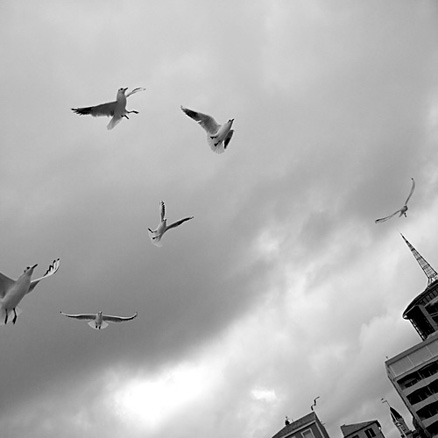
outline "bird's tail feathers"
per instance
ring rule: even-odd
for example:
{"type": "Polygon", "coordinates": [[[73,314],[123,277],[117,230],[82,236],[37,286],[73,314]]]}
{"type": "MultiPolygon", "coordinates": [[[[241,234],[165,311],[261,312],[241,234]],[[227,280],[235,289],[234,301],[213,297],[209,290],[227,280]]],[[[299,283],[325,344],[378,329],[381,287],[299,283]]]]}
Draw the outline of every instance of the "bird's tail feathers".
{"type": "Polygon", "coordinates": [[[219,154],[223,153],[225,151],[224,146],[224,142],[219,142],[216,146],[217,141],[216,139],[208,137],[207,140],[210,147],[213,151],[219,154]]]}
{"type": "MultiPolygon", "coordinates": [[[[99,330],[98,326],[97,328],[95,322],[96,321],[92,321],[88,322],[88,325],[92,328],[96,330],[99,330]]],[[[108,323],[107,323],[104,321],[102,321],[102,323],[100,329],[104,329],[104,328],[108,327],[108,323]]]]}
{"type": "Polygon", "coordinates": [[[110,130],[114,128],[122,119],[123,118],[119,117],[113,116],[107,126],[107,129],[110,130]]]}
{"type": "Polygon", "coordinates": [[[156,246],[158,247],[162,247],[161,238],[156,232],[151,230],[148,227],[148,233],[152,243],[156,246]]]}

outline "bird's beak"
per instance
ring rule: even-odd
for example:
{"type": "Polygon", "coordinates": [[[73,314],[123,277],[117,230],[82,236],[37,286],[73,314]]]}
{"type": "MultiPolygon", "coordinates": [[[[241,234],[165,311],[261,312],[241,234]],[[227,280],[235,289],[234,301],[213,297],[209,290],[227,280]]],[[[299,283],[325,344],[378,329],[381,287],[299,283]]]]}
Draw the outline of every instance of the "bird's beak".
{"type": "Polygon", "coordinates": [[[31,267],[32,270],[36,268],[38,265],[39,264],[36,264],[31,267]]]}
{"type": "Polygon", "coordinates": [[[126,92],[128,88],[127,86],[125,89],[124,87],[124,92],[126,92]]]}

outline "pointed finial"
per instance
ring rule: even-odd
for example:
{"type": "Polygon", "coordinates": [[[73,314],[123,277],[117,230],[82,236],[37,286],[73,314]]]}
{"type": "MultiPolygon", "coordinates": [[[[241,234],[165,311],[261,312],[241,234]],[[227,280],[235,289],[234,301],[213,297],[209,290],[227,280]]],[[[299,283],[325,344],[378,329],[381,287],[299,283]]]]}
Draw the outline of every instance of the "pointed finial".
{"type": "Polygon", "coordinates": [[[390,409],[391,407],[388,401],[382,397],[381,399],[381,403],[386,403],[389,407],[390,409]]]}
{"type": "Polygon", "coordinates": [[[400,232],[400,234],[403,239],[413,254],[418,263],[426,275],[428,279],[428,286],[435,281],[438,280],[438,274],[430,265],[418,252],[400,232]]]}

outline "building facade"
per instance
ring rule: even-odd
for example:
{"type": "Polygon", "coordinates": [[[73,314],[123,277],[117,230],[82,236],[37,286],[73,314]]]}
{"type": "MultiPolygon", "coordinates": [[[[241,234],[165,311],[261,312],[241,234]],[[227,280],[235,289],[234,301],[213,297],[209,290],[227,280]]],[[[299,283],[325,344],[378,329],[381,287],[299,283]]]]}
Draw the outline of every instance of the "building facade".
{"type": "Polygon", "coordinates": [[[432,437],[438,435],[438,332],[435,332],[422,342],[401,353],[385,362],[388,377],[414,418],[421,428],[425,431],[427,436],[432,437]]]}
{"type": "Polygon", "coordinates": [[[341,426],[341,430],[344,438],[384,438],[381,428],[380,423],[376,420],[352,424],[346,425],[345,424],[341,426]]]}
{"type": "Polygon", "coordinates": [[[272,438],[330,438],[325,428],[318,418],[315,412],[312,412],[297,420],[289,422],[280,431],[275,434],[272,438]]]}

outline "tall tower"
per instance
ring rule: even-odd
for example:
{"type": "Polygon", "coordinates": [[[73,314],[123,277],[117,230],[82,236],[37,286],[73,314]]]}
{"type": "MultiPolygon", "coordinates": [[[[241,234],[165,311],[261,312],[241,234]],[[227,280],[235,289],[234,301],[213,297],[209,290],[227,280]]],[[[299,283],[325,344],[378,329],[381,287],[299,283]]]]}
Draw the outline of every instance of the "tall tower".
{"type": "MultiPolygon", "coordinates": [[[[413,424],[416,430],[413,434],[430,438],[438,437],[438,274],[416,250],[402,235],[403,239],[413,254],[428,279],[426,289],[422,292],[411,302],[403,313],[403,317],[410,321],[420,336],[422,341],[385,362],[387,374],[391,382],[413,417],[413,424]]],[[[403,438],[405,424],[400,423],[400,418],[396,416],[394,410],[390,410],[394,422],[400,431],[403,438]]]]}
{"type": "Polygon", "coordinates": [[[413,254],[415,258],[427,277],[428,281],[426,289],[415,298],[407,307],[403,314],[403,318],[409,319],[412,324],[424,341],[430,335],[438,330],[438,274],[408,241],[402,234],[401,236],[413,254]]]}
{"type": "Polygon", "coordinates": [[[403,418],[395,409],[390,406],[390,412],[392,421],[399,431],[401,435],[401,438],[409,438],[412,436],[412,432],[407,426],[403,418]]]}

